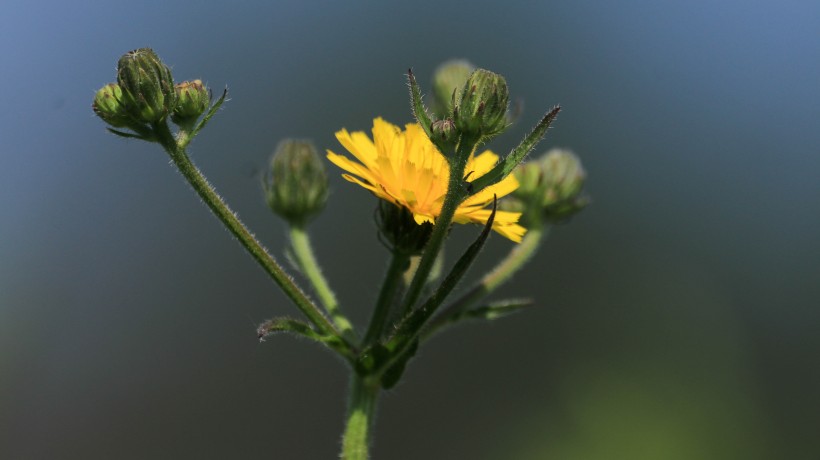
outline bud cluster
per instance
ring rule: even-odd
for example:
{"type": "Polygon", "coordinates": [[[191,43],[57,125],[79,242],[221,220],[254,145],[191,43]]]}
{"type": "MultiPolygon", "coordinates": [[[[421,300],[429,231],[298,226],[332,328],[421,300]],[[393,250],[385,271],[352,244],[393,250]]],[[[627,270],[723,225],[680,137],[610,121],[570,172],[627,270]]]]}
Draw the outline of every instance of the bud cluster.
{"type": "MultiPolygon", "coordinates": [[[[509,94],[506,82],[502,76],[484,69],[476,69],[469,61],[453,60],[445,63],[438,68],[433,79],[433,106],[436,119],[432,120],[415,108],[418,120],[425,120],[428,134],[435,145],[446,155],[455,149],[463,142],[470,143],[461,150],[471,153],[475,146],[503,132],[508,127],[508,116],[509,94]]],[[[411,74],[411,92],[414,101],[419,101],[420,93],[411,74]]]]}
{"type": "Polygon", "coordinates": [[[170,117],[172,121],[184,129],[191,129],[196,121],[209,107],[211,100],[211,93],[200,80],[188,81],[175,85],[171,71],[161,60],[154,51],[148,48],[141,48],[126,53],[119,59],[117,67],[117,82],[107,84],[96,93],[92,107],[95,113],[113,128],[129,128],[140,134],[146,133],[150,127],[163,122],[170,117]]]}

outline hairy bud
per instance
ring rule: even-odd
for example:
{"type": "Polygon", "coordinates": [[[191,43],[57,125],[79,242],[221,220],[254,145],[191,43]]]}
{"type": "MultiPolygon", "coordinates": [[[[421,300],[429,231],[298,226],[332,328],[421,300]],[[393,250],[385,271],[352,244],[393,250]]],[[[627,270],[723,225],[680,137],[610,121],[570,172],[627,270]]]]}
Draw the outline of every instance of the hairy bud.
{"type": "Polygon", "coordinates": [[[328,182],[324,166],[314,145],[310,141],[290,140],[283,140],[278,146],[271,159],[269,175],[263,180],[267,203],[272,210],[293,225],[304,225],[324,208],[328,193],[328,182]]]}
{"type": "Polygon", "coordinates": [[[170,70],[160,59],[152,49],[142,48],[128,52],[118,60],[117,81],[123,92],[123,102],[131,117],[141,122],[150,124],[158,122],[166,118],[175,109],[177,99],[172,75],[170,70]]]}
{"type": "Polygon", "coordinates": [[[509,94],[506,82],[502,76],[483,69],[478,69],[472,73],[466,82],[454,109],[454,119],[456,126],[460,132],[479,138],[492,137],[502,132],[507,126],[507,110],[509,103],[509,94]]]}

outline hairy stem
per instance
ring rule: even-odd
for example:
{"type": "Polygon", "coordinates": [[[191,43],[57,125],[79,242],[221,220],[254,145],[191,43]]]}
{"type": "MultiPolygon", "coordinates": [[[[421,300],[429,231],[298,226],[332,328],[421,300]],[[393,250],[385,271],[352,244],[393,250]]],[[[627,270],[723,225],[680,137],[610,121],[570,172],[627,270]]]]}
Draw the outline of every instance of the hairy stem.
{"type": "Polygon", "coordinates": [[[335,295],[321,271],[313,251],[309,236],[303,226],[290,226],[290,235],[291,245],[300,268],[313,287],[320,301],[330,316],[334,324],[348,340],[357,341],[351,322],[342,313],[335,295]]]}
{"type": "Polygon", "coordinates": [[[378,385],[370,382],[354,372],[351,381],[349,393],[347,420],[342,442],[341,460],[367,460],[369,456],[369,449],[372,436],[372,429],[379,391],[378,385]]]}
{"type": "Polygon", "coordinates": [[[439,215],[436,219],[432,233],[423,253],[413,278],[405,296],[401,311],[403,316],[411,311],[418,299],[424,286],[428,279],[430,272],[446,238],[456,210],[465,197],[464,183],[463,176],[467,161],[477,143],[465,141],[459,147],[454,160],[450,162],[450,174],[447,192],[439,215]]]}
{"type": "Polygon", "coordinates": [[[399,252],[393,252],[390,265],[384,279],[377,303],[372,315],[364,341],[366,345],[378,340],[381,336],[392,306],[397,288],[400,284],[401,278],[409,264],[409,256],[399,252]]]}
{"type": "Polygon", "coordinates": [[[311,322],[324,334],[339,335],[333,324],[326,318],[315,304],[309,299],[275,260],[241,222],[208,182],[199,170],[189,159],[184,147],[179,146],[170,131],[166,122],[162,121],[153,127],[160,143],[165,149],[181,173],[213,213],[239,241],[242,245],[311,322]]]}

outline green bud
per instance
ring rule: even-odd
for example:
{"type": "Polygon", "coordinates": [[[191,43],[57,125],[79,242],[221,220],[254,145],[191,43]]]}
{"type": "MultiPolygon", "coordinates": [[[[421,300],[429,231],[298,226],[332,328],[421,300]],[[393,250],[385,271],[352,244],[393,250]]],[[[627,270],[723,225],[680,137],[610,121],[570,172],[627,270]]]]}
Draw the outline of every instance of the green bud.
{"type": "Polygon", "coordinates": [[[491,137],[501,133],[507,126],[507,110],[509,102],[509,94],[506,82],[502,76],[483,69],[477,69],[470,76],[464,86],[454,108],[454,121],[459,131],[479,138],[491,137]]]}
{"type": "Polygon", "coordinates": [[[172,113],[171,118],[174,123],[181,126],[191,125],[207,110],[211,102],[211,92],[204,85],[200,79],[190,81],[185,81],[179,84],[175,85],[175,89],[177,100],[177,104],[172,113]]]}
{"type": "MultiPolygon", "coordinates": [[[[498,210],[501,211],[522,213],[522,214],[526,211],[527,207],[525,202],[515,196],[511,194],[502,198],[498,203],[498,210]]],[[[526,227],[529,228],[525,221],[521,223],[526,227]]]]}
{"type": "Polygon", "coordinates": [[[432,233],[433,223],[426,222],[418,225],[410,211],[405,208],[384,200],[379,200],[377,215],[377,223],[379,230],[379,236],[385,245],[389,246],[392,251],[410,256],[421,254],[432,233]]]}
{"type": "MultiPolygon", "coordinates": [[[[523,203],[525,216],[533,217],[535,212],[544,217],[547,221],[556,222],[564,220],[579,211],[588,204],[589,200],[582,193],[586,175],[579,158],[568,150],[553,149],[538,160],[520,165],[515,169],[514,174],[520,185],[513,195],[523,203]]],[[[524,220],[532,221],[532,217],[524,220]]]]}
{"type": "Polygon", "coordinates": [[[433,82],[434,107],[436,113],[441,119],[451,115],[455,103],[454,99],[461,94],[465,83],[476,67],[468,61],[464,60],[450,60],[440,65],[434,73],[433,82]]]}
{"type": "Polygon", "coordinates": [[[128,52],[119,59],[117,81],[123,92],[123,100],[128,111],[134,119],[144,123],[154,123],[165,119],[175,109],[177,98],[172,75],[170,69],[164,65],[154,51],[148,48],[143,48],[128,52]]]}
{"type": "Polygon", "coordinates": [[[458,134],[454,122],[450,119],[445,119],[441,120],[438,120],[432,123],[431,128],[432,133],[431,140],[438,148],[442,154],[446,155],[454,149],[459,139],[458,134]]]}
{"type": "Polygon", "coordinates": [[[131,119],[122,103],[122,91],[119,85],[115,83],[110,83],[97,91],[92,106],[94,113],[107,123],[113,127],[127,127],[132,123],[131,119]]]}
{"type": "Polygon", "coordinates": [[[293,225],[303,225],[323,209],[328,195],[328,183],[324,165],[315,147],[310,141],[288,140],[280,142],[271,159],[269,175],[264,178],[264,186],[267,203],[272,210],[293,225]]]}

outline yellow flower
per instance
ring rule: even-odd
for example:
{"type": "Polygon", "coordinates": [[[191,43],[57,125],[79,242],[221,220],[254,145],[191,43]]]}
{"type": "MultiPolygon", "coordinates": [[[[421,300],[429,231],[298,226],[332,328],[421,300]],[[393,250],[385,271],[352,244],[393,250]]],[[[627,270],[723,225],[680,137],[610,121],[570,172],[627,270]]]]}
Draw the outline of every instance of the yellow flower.
{"type": "MultiPolygon", "coordinates": [[[[375,118],[373,128],[373,141],[362,131],[350,133],[344,128],[336,133],[337,140],[360,162],[353,161],[345,156],[336,154],[329,150],[327,156],[329,160],[350,174],[343,174],[344,178],[365,188],[378,197],[406,208],[412,213],[416,223],[433,222],[440,213],[447,189],[449,174],[449,165],[418,124],[407,124],[405,132],[380,118],[375,118]]],[[[512,174],[504,180],[469,197],[457,208],[453,220],[457,223],[468,223],[486,224],[492,209],[486,209],[496,195],[499,199],[515,190],[519,184],[512,174]]],[[[517,223],[521,213],[497,211],[492,229],[514,242],[520,242],[527,229],[517,223]]],[[[497,162],[498,156],[488,150],[477,156],[470,156],[465,171],[471,180],[479,177],[488,172],[497,162]]]]}

